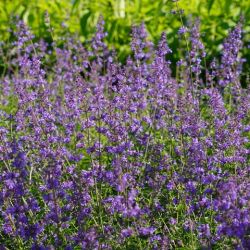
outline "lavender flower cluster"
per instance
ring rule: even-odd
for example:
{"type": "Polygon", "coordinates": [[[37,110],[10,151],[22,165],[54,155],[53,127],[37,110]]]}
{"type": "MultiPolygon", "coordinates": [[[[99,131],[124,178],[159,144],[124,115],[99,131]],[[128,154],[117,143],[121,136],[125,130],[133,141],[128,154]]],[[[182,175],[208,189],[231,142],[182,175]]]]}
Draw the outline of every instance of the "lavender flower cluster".
{"type": "Polygon", "coordinates": [[[200,37],[198,20],[185,30],[185,39],[190,49],[177,65],[178,76],[173,76],[168,58],[172,50],[168,47],[166,34],[163,33],[157,46],[148,40],[144,25],[132,27],[131,54],[124,65],[120,63],[114,51],[108,49],[104,42],[106,35],[102,18],[100,18],[96,33],[88,47],[84,47],[75,37],[65,36],[62,43],[55,41],[51,44],[42,41],[36,43],[30,31],[22,22],[18,22],[15,43],[1,43],[0,51],[4,62],[0,84],[0,239],[1,249],[222,249],[250,249],[250,180],[249,172],[250,92],[240,86],[241,68],[240,55],[242,30],[241,23],[236,26],[225,40],[221,58],[205,65],[206,53],[200,37]]]}

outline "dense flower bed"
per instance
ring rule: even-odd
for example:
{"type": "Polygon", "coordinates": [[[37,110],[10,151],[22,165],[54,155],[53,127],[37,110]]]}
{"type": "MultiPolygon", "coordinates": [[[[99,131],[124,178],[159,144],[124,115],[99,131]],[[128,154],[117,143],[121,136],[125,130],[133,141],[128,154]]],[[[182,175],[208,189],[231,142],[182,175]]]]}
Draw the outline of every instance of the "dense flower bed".
{"type": "Polygon", "coordinates": [[[23,23],[19,22],[15,33],[16,39],[14,43],[1,44],[3,63],[0,91],[0,244],[7,249],[198,249],[250,249],[250,224],[249,137],[250,90],[241,88],[240,81],[243,60],[239,58],[242,32],[240,22],[231,32],[223,44],[222,57],[207,63],[205,49],[200,39],[198,19],[189,28],[183,27],[179,30],[179,39],[185,43],[186,57],[178,62],[176,77],[172,75],[168,56],[171,52],[164,32],[157,46],[148,40],[144,25],[133,27],[131,47],[132,53],[124,66],[117,60],[115,51],[109,51],[103,40],[106,36],[101,17],[95,35],[87,49],[73,37],[64,37],[63,43],[56,41],[49,45],[42,41],[33,44],[33,36],[23,23]]]}

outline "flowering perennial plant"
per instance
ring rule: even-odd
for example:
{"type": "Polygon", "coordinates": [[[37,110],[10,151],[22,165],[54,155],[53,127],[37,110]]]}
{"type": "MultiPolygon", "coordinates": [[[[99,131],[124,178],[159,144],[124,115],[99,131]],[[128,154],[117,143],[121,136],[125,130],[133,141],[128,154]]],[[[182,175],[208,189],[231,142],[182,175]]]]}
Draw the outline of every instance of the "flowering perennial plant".
{"type": "Polygon", "coordinates": [[[67,36],[50,44],[44,41],[36,42],[28,28],[21,22],[17,23],[16,40],[12,43],[2,43],[0,49],[4,64],[0,84],[0,245],[5,249],[219,249],[250,249],[250,208],[249,143],[250,99],[249,90],[240,87],[241,67],[240,52],[242,31],[240,22],[224,41],[221,58],[205,64],[206,54],[199,32],[199,21],[195,21],[189,28],[181,27],[180,35],[185,32],[186,42],[191,51],[177,64],[178,77],[173,76],[168,55],[174,52],[168,47],[166,34],[163,33],[157,46],[148,40],[145,26],[133,27],[131,45],[132,53],[124,65],[119,62],[114,51],[110,51],[104,41],[106,35],[101,17],[96,32],[88,47],[84,47],[75,37],[67,36]]]}

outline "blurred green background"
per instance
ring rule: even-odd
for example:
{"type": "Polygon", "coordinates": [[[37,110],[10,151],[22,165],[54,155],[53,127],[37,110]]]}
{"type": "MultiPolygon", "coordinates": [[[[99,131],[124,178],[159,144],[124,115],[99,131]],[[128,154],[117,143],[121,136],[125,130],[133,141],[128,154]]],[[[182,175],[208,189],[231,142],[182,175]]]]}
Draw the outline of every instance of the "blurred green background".
{"type": "MultiPolygon", "coordinates": [[[[162,31],[166,31],[170,46],[174,51],[178,51],[178,40],[177,31],[181,25],[179,15],[171,13],[177,10],[175,1],[169,0],[0,0],[0,39],[5,41],[8,37],[8,30],[12,15],[18,15],[30,26],[37,37],[42,37],[46,39],[50,39],[44,16],[45,10],[49,12],[51,26],[53,27],[55,39],[62,35],[62,23],[67,27],[70,32],[79,34],[79,40],[84,41],[92,36],[95,30],[96,23],[100,14],[102,14],[106,23],[105,28],[108,33],[107,42],[110,47],[115,47],[118,51],[119,58],[125,58],[129,51],[130,33],[132,24],[140,24],[143,20],[146,25],[150,38],[155,42],[158,40],[162,31]]],[[[250,39],[250,0],[178,0],[179,8],[184,10],[183,19],[185,23],[192,17],[199,17],[201,20],[201,25],[202,37],[209,56],[217,56],[221,49],[220,45],[230,29],[236,24],[241,14],[245,16],[244,31],[245,47],[250,39]]],[[[250,57],[249,50],[243,49],[243,55],[248,58],[250,57]]],[[[175,62],[178,58],[173,58],[175,62]]]]}

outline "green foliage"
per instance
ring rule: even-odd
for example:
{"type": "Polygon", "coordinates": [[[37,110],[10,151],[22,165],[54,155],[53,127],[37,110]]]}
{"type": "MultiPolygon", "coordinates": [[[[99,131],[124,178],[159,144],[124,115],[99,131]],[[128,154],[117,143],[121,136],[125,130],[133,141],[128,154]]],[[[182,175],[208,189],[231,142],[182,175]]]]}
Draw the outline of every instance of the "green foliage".
{"type": "MultiPolygon", "coordinates": [[[[124,59],[129,52],[129,48],[131,25],[145,22],[150,37],[153,41],[157,41],[162,31],[167,31],[170,46],[176,51],[178,46],[178,39],[176,39],[176,33],[181,24],[179,14],[172,14],[177,8],[175,2],[170,0],[70,0],[42,0],[38,1],[34,0],[0,0],[0,22],[1,40],[6,40],[9,34],[8,30],[11,20],[11,16],[18,15],[29,25],[37,36],[49,39],[50,35],[44,18],[45,11],[48,11],[50,18],[50,26],[53,27],[53,34],[55,39],[62,34],[62,22],[66,25],[70,32],[80,34],[81,42],[91,37],[94,31],[99,15],[102,14],[106,23],[106,29],[108,33],[107,42],[110,48],[114,46],[118,51],[119,56],[124,59]]],[[[199,17],[201,20],[201,28],[205,45],[208,50],[208,55],[214,55],[218,54],[221,48],[219,47],[228,32],[228,30],[236,24],[241,14],[245,17],[245,23],[244,27],[245,35],[244,41],[249,41],[250,35],[250,4],[248,0],[180,0],[177,7],[184,10],[183,20],[186,24],[191,17],[199,17]]],[[[246,58],[250,56],[246,48],[243,53],[246,58]]],[[[175,62],[178,58],[172,58],[175,62]]]]}

